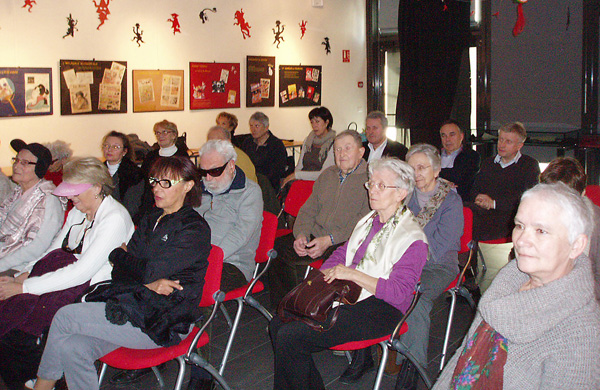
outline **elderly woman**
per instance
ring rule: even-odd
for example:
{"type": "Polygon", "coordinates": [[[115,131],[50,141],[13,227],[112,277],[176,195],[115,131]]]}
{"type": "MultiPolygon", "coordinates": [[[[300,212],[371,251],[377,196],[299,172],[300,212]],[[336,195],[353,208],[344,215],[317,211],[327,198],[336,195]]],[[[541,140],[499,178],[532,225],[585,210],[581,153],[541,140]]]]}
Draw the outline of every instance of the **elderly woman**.
{"type": "Polygon", "coordinates": [[[45,179],[53,182],[57,187],[62,182],[63,170],[63,165],[73,156],[73,152],[69,144],[61,140],[56,140],[56,141],[44,144],[52,154],[52,164],[49,166],[48,171],[44,177],[45,179]]]}
{"type": "Polygon", "coordinates": [[[148,349],[177,344],[188,334],[194,321],[199,317],[198,305],[200,300],[210,251],[210,230],[207,223],[192,207],[200,203],[200,181],[193,163],[185,157],[159,158],[152,168],[150,182],[152,186],[157,208],[152,213],[145,215],[128,245],[113,250],[109,259],[113,266],[112,281],[98,286],[84,298],[86,302],[67,306],[58,311],[52,323],[38,372],[38,379],[34,389],[52,389],[56,380],[64,375],[70,388],[93,390],[99,387],[94,361],[121,346],[138,349],[148,349]]]}
{"type": "Polygon", "coordinates": [[[438,390],[455,389],[600,389],[600,309],[594,297],[593,279],[589,259],[584,253],[592,225],[590,213],[580,194],[560,183],[554,184],[539,184],[523,194],[515,219],[515,226],[512,236],[517,260],[509,263],[500,271],[480,301],[477,314],[461,346],[443,371],[434,388],[438,390]]]}
{"type": "Polygon", "coordinates": [[[31,261],[17,277],[5,277],[0,279],[0,374],[8,385],[22,384],[28,379],[34,377],[43,346],[40,341],[42,335],[46,333],[55,312],[61,307],[72,302],[91,285],[111,278],[111,267],[108,261],[109,253],[131,237],[134,227],[126,209],[110,196],[112,181],[104,164],[94,157],[75,159],[65,165],[63,181],[54,191],[55,195],[68,197],[76,207],[70,211],[63,228],[50,246],[45,256],[39,260],[31,261]],[[14,353],[20,350],[29,353],[14,353]]]}
{"type": "Polygon", "coordinates": [[[369,164],[369,180],[366,184],[369,194],[369,201],[373,211],[359,221],[348,242],[336,250],[323,265],[321,269],[327,282],[337,279],[355,281],[362,289],[359,300],[355,305],[343,305],[339,311],[339,316],[334,327],[325,332],[315,331],[299,320],[284,324],[279,318],[273,319],[269,326],[275,354],[274,389],[325,389],[324,384],[312,358],[311,353],[350,341],[379,337],[391,333],[410,304],[415,285],[419,278],[427,256],[427,247],[425,235],[404,203],[411,193],[414,185],[413,171],[406,163],[394,158],[384,158],[369,164]]]}
{"type": "Polygon", "coordinates": [[[150,169],[158,157],[164,157],[177,156],[188,157],[187,150],[178,147],[176,144],[178,136],[178,129],[175,123],[164,120],[155,124],[153,130],[156,137],[159,149],[150,151],[145,157],[141,168],[146,178],[148,177],[150,169]]]}
{"type": "Polygon", "coordinates": [[[17,157],[13,158],[13,179],[18,185],[0,206],[0,272],[10,271],[9,276],[18,271],[22,271],[27,263],[38,260],[48,248],[61,227],[64,220],[64,208],[58,198],[51,195],[55,187],[53,183],[43,179],[52,161],[51,153],[47,148],[37,143],[26,144],[21,142],[10,142],[18,153],[17,157]]]}
{"type": "Polygon", "coordinates": [[[128,138],[125,134],[115,131],[111,131],[103,138],[102,145],[102,151],[105,159],[105,163],[112,178],[115,187],[112,194],[115,199],[123,204],[134,221],[138,221],[137,215],[139,211],[146,186],[142,171],[132,161],[133,151],[128,138]]]}
{"type": "Polygon", "coordinates": [[[282,188],[289,182],[296,179],[315,181],[323,170],[335,164],[333,149],[333,144],[336,134],[332,129],[333,121],[332,113],[325,107],[318,107],[311,110],[308,115],[311,124],[312,130],[303,143],[299,160],[294,172],[286,177],[282,182],[282,188]]]}

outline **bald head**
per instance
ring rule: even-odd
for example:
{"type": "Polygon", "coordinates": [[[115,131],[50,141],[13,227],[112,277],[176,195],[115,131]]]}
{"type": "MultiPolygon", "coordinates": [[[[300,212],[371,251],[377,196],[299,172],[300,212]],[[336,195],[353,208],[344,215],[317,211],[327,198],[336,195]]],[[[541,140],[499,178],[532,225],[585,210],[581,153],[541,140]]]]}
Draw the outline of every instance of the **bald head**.
{"type": "Polygon", "coordinates": [[[224,128],[220,126],[214,126],[209,129],[207,136],[207,141],[214,140],[223,140],[231,142],[231,133],[227,130],[224,128]]]}

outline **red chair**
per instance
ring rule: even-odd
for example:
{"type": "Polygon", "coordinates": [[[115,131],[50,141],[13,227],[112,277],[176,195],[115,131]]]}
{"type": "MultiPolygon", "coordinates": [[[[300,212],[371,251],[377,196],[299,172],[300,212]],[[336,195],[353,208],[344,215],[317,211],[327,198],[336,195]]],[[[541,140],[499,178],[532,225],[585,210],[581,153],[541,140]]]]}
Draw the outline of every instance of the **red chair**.
{"type": "Polygon", "coordinates": [[[231,329],[219,370],[219,375],[223,374],[241,317],[244,305],[244,303],[257,310],[269,321],[272,319],[271,313],[264,308],[251,294],[255,294],[264,290],[264,284],[259,280],[267,271],[272,259],[277,256],[277,252],[273,249],[278,220],[274,214],[264,211],[263,214],[263,220],[259,245],[257,249],[255,258],[256,266],[252,280],[244,286],[229,292],[225,295],[225,301],[231,301],[233,300],[237,302],[237,310],[233,323],[224,306],[221,307],[227,322],[231,329]],[[260,265],[266,263],[263,269],[259,272],[260,265]]]}
{"type": "Polygon", "coordinates": [[[457,299],[457,295],[464,297],[472,308],[475,309],[475,303],[470,293],[462,284],[465,280],[464,274],[469,267],[473,256],[473,242],[472,238],[473,226],[473,214],[471,209],[467,207],[463,207],[464,226],[464,230],[460,240],[461,247],[459,253],[460,254],[469,252],[468,259],[463,269],[454,281],[449,285],[445,291],[451,294],[451,302],[443,346],[441,355],[440,366],[440,372],[444,367],[450,335],[457,299]]]}
{"type": "MultiPolygon", "coordinates": [[[[293,217],[297,217],[300,209],[312,193],[314,181],[294,180],[291,185],[288,194],[285,199],[284,204],[278,216],[277,217],[279,218],[283,212],[293,217]]],[[[290,229],[279,229],[277,233],[276,237],[280,237],[288,234],[293,231],[290,229]]]]}
{"type": "Polygon", "coordinates": [[[600,185],[588,185],[585,190],[585,195],[595,204],[600,207],[600,185]]]}
{"type": "Polygon", "coordinates": [[[194,352],[196,348],[206,345],[209,341],[208,334],[204,331],[215,316],[219,307],[226,295],[219,290],[222,270],[223,252],[218,246],[212,246],[208,260],[209,264],[205,279],[200,307],[214,306],[210,316],[204,323],[201,329],[194,327],[193,331],[180,343],[176,346],[151,349],[132,349],[121,347],[99,359],[102,364],[99,380],[100,385],[106,372],[107,366],[126,370],[152,368],[159,382],[160,387],[164,389],[164,381],[156,366],[174,359],[179,362],[179,370],[174,389],[181,390],[186,370],[186,362],[198,365],[210,372],[224,389],[230,389],[222,377],[215,368],[194,352]]]}

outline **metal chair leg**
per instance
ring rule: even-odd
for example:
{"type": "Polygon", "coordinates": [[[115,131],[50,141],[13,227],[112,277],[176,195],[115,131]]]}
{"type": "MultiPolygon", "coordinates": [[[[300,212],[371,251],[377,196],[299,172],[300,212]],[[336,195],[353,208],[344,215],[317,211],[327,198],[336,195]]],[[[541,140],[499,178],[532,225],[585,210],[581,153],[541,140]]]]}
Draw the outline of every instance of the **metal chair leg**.
{"type": "Polygon", "coordinates": [[[158,368],[158,367],[155,366],[151,368],[158,382],[161,389],[164,389],[165,387],[165,383],[163,378],[158,368]]]}
{"type": "Polygon", "coordinates": [[[175,359],[177,360],[179,365],[179,369],[175,385],[174,390],[181,390],[183,383],[185,375],[186,369],[186,364],[184,359],[181,355],[175,359]]]}
{"type": "Polygon", "coordinates": [[[388,359],[388,355],[389,353],[387,344],[387,340],[379,343],[382,349],[382,354],[373,388],[373,390],[378,390],[381,384],[382,378],[385,370],[385,366],[388,359]]]}
{"type": "Polygon", "coordinates": [[[225,349],[224,353],[219,370],[219,374],[222,375],[224,371],[227,361],[229,355],[232,347],[233,341],[234,340],[241,317],[244,305],[242,296],[234,300],[237,304],[237,311],[231,328],[230,333],[225,349]]]}
{"type": "Polygon", "coordinates": [[[441,355],[440,364],[440,371],[443,369],[445,362],[450,335],[453,319],[457,298],[456,294],[456,290],[457,289],[453,288],[447,291],[451,294],[451,302],[446,329],[443,346],[441,355]]]}
{"type": "Polygon", "coordinates": [[[98,382],[100,386],[102,382],[106,372],[108,365],[104,363],[101,363],[101,368],[98,381],[98,382]]]}
{"type": "Polygon", "coordinates": [[[224,316],[227,323],[230,329],[232,326],[232,321],[230,316],[227,310],[224,305],[221,305],[220,307],[221,311],[224,316]]]}

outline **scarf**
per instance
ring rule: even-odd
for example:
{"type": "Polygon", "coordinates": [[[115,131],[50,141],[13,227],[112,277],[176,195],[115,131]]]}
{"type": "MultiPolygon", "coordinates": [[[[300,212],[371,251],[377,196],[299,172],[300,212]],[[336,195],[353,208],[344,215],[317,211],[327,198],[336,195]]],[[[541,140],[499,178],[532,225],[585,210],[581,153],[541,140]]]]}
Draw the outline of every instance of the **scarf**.
{"type": "Polygon", "coordinates": [[[330,129],[329,129],[323,138],[317,138],[315,132],[311,131],[307,137],[305,143],[306,151],[310,153],[313,144],[320,144],[321,146],[318,157],[320,162],[322,163],[326,160],[329,149],[331,148],[335,139],[336,132],[330,129]]]}
{"type": "Polygon", "coordinates": [[[427,203],[421,209],[418,214],[415,218],[423,229],[432,218],[438,209],[445,199],[447,195],[452,189],[450,182],[442,178],[438,177],[437,179],[437,188],[434,194],[427,203]]]}
{"type": "Polygon", "coordinates": [[[33,187],[23,193],[21,186],[17,186],[9,198],[6,199],[0,206],[0,259],[28,244],[35,238],[39,230],[44,219],[45,211],[45,200],[47,196],[53,196],[51,194],[55,187],[53,183],[42,179],[33,187]]]}

